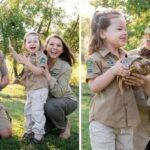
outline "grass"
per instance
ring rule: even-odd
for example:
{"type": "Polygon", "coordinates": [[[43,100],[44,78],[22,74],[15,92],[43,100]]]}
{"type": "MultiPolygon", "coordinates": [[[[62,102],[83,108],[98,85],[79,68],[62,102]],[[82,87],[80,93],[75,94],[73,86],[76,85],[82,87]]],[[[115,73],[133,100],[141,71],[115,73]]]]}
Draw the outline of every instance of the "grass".
{"type": "Polygon", "coordinates": [[[91,93],[89,89],[87,84],[86,83],[82,83],[82,150],[91,150],[90,142],[89,137],[89,108],[91,96],[91,93]]]}
{"type": "MultiPolygon", "coordinates": [[[[40,145],[36,147],[32,147],[31,145],[26,145],[28,144],[23,141],[22,140],[22,136],[24,132],[23,124],[24,122],[24,117],[23,113],[26,96],[25,98],[25,92],[23,87],[18,85],[8,85],[0,94],[0,103],[3,103],[5,107],[9,113],[12,119],[12,124],[13,136],[8,139],[0,139],[0,150],[78,150],[79,148],[79,133],[78,135],[79,128],[78,124],[79,120],[78,109],[69,116],[69,120],[71,124],[71,136],[70,138],[66,140],[62,140],[58,138],[58,133],[53,131],[52,133],[48,135],[44,138],[44,142],[40,145]]],[[[78,88],[73,88],[74,92],[78,95],[78,88]]]]}

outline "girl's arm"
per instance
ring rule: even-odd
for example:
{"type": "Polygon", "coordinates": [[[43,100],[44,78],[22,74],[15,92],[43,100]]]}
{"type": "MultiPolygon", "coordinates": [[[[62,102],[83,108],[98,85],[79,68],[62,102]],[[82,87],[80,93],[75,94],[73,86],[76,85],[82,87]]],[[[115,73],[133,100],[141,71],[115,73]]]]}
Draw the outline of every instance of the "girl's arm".
{"type": "Polygon", "coordinates": [[[102,75],[95,77],[97,78],[89,79],[88,82],[89,86],[91,90],[95,93],[97,93],[101,91],[108,86],[117,75],[120,76],[124,77],[125,76],[129,75],[129,71],[126,66],[121,63],[120,60],[114,65],[114,66],[109,69],[104,73],[102,75]]]}
{"type": "Polygon", "coordinates": [[[30,62],[28,58],[22,55],[18,55],[19,61],[19,63],[26,65],[28,68],[29,69],[36,75],[40,75],[43,74],[44,70],[44,68],[40,67],[38,67],[34,65],[30,62]]]}

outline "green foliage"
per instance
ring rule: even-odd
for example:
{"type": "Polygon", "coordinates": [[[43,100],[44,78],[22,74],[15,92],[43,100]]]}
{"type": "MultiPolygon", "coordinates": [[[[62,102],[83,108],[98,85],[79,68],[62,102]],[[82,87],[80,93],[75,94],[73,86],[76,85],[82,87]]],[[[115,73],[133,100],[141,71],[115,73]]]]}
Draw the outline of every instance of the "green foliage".
{"type": "MultiPolygon", "coordinates": [[[[78,109],[70,115],[69,116],[69,120],[71,124],[71,132],[72,134],[70,138],[66,140],[62,140],[58,138],[58,131],[52,131],[49,135],[45,136],[44,141],[43,143],[38,146],[34,147],[30,145],[29,145],[24,141],[22,140],[22,136],[24,132],[23,125],[24,121],[24,117],[23,112],[26,96],[25,98],[25,91],[23,87],[18,85],[9,85],[2,91],[1,92],[0,99],[0,103],[3,103],[9,113],[12,118],[12,122],[13,136],[10,138],[6,140],[7,139],[0,139],[0,150],[47,150],[78,150],[79,148],[79,139],[78,128],[79,116],[78,109]]],[[[72,90],[77,91],[78,91],[76,87],[72,90]]],[[[78,93],[75,94],[78,95],[78,93]]]]}
{"type": "Polygon", "coordinates": [[[82,112],[82,118],[85,118],[83,119],[82,120],[82,150],[89,150],[91,149],[89,135],[89,125],[88,127],[89,123],[89,109],[90,103],[91,93],[89,89],[87,84],[83,82],[82,85],[82,89],[85,89],[83,90],[82,91],[82,108],[81,106],[82,112]]]}
{"type": "Polygon", "coordinates": [[[79,16],[78,14],[76,20],[73,21],[66,25],[66,33],[65,31],[63,36],[66,40],[71,49],[76,53],[77,56],[79,52],[79,16]]]}
{"type": "Polygon", "coordinates": [[[72,68],[71,78],[70,83],[72,86],[79,86],[79,64],[77,63],[75,63],[72,68]]]}

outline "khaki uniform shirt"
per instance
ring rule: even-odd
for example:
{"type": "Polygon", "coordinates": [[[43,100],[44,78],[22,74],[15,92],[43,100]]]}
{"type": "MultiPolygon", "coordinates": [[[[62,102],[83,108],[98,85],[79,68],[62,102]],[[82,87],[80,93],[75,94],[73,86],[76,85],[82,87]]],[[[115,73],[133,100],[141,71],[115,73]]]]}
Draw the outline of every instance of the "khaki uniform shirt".
{"type": "MultiPolygon", "coordinates": [[[[1,104],[0,105],[0,130],[8,128],[11,128],[11,124],[7,114],[6,113],[4,106],[1,104]]],[[[4,57],[3,53],[2,52],[1,50],[0,52],[0,72],[2,77],[6,75],[8,75],[8,71],[4,57]]]]}
{"type": "Polygon", "coordinates": [[[60,59],[59,57],[57,60],[50,70],[49,70],[51,75],[51,79],[48,81],[49,85],[49,97],[53,96],[54,97],[67,97],[73,100],[76,100],[76,98],[74,94],[71,89],[70,85],[69,84],[71,72],[71,68],[69,64],[65,61],[60,59]]]}
{"type": "MultiPolygon", "coordinates": [[[[43,75],[36,75],[31,71],[30,71],[26,65],[24,65],[24,69],[22,78],[21,79],[21,80],[27,91],[32,90],[38,89],[41,88],[48,88],[48,82],[45,76],[43,75]]],[[[47,57],[42,51],[38,51],[33,55],[29,55],[28,57],[31,63],[36,66],[39,67],[45,67],[47,64],[47,57]]]]}
{"type": "MultiPolygon", "coordinates": [[[[90,109],[90,121],[94,120],[104,124],[108,126],[116,128],[120,128],[130,126],[136,126],[139,122],[140,120],[136,103],[134,95],[131,87],[125,89],[125,90],[122,96],[118,85],[117,76],[107,87],[98,93],[95,93],[95,95],[92,99],[90,109]]],[[[118,59],[116,56],[112,55],[108,49],[102,49],[96,52],[95,52],[91,55],[89,57],[87,61],[87,74],[86,79],[92,79],[101,75],[115,64],[118,59]]],[[[119,51],[120,57],[120,58],[125,55],[125,51],[121,50],[119,51]]]]}
{"type": "Polygon", "coordinates": [[[4,61],[4,56],[1,50],[0,52],[0,72],[2,76],[8,75],[8,71],[5,60],[4,61]]]}

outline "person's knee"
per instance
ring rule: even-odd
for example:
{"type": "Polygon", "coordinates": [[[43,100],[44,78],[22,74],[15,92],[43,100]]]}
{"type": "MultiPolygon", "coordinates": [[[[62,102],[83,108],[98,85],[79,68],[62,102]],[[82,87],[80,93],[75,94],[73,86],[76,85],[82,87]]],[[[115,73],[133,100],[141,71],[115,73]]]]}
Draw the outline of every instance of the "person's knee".
{"type": "Polygon", "coordinates": [[[59,107],[53,102],[48,102],[47,104],[46,102],[45,109],[46,115],[51,116],[56,115],[57,110],[58,112],[59,107]]]}
{"type": "Polygon", "coordinates": [[[12,136],[12,130],[13,129],[10,128],[6,129],[0,130],[0,137],[3,138],[8,138],[12,136]]]}
{"type": "Polygon", "coordinates": [[[78,105],[78,102],[76,100],[74,103],[74,110],[77,109],[78,105]]]}

